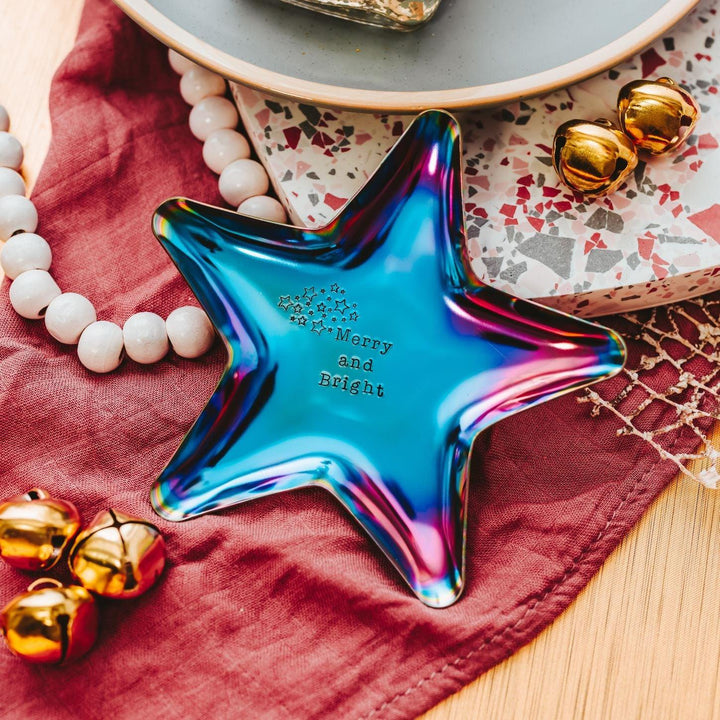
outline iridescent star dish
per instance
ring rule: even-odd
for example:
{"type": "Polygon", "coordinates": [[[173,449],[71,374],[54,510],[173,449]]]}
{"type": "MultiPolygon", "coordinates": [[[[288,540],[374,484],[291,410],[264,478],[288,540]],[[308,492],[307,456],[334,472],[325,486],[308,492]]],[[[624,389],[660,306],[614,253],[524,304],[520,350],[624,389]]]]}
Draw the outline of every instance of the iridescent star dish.
{"type": "Polygon", "coordinates": [[[492,423],[518,411],[618,372],[624,360],[624,343],[610,330],[508,295],[475,279],[465,249],[460,136],[456,119],[442,111],[428,111],[417,118],[364,187],[329,225],[316,231],[275,224],[183,199],[170,200],[157,209],[153,230],[213,321],[228,350],[228,365],[211,399],[152,489],[152,502],[158,513],[169,520],[183,520],[269,494],[316,484],[331,491],[380,547],[420,599],[431,607],[447,607],[458,598],[463,588],[469,456],[474,438],[492,423]]]}

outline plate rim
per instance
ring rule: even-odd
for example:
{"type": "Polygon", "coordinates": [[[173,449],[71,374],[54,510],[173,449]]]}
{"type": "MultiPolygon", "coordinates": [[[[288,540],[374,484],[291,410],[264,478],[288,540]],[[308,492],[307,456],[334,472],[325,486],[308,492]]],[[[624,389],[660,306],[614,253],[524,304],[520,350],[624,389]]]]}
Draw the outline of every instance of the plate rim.
{"type": "Polygon", "coordinates": [[[450,110],[465,110],[496,106],[530,96],[543,94],[581,81],[610,68],[645,48],[689,13],[701,0],[669,0],[647,20],[607,45],[570,62],[542,72],[503,82],[439,91],[378,91],[323,84],[289,76],[259,67],[216,48],[176,24],[145,0],[113,0],[116,4],[139,25],[166,45],[199,64],[231,80],[281,97],[321,106],[366,112],[413,113],[432,108],[442,108],[450,110]]]}

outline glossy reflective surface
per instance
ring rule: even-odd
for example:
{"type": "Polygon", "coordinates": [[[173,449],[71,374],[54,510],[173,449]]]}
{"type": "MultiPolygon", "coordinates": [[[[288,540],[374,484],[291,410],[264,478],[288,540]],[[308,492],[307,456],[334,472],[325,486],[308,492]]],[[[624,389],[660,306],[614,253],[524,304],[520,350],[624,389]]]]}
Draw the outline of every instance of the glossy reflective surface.
{"type": "Polygon", "coordinates": [[[657,81],[647,80],[638,80],[627,84],[620,90],[617,103],[619,119],[623,130],[632,140],[639,149],[654,154],[661,154],[676,149],[690,136],[700,116],[700,107],[691,95],[669,78],[661,78],[657,81]]]}
{"type": "Polygon", "coordinates": [[[65,587],[53,579],[41,579],[32,584],[27,592],[15,597],[0,613],[0,627],[10,650],[23,659],[37,663],[61,664],[82,657],[93,645],[97,637],[98,627],[98,610],[93,597],[85,588],[73,585],[65,587]]]}
{"type": "Polygon", "coordinates": [[[0,505],[0,557],[15,568],[33,572],[47,570],[56,564],[67,546],[80,528],[80,516],[75,506],[68,501],[52,498],[49,493],[41,489],[33,489],[24,495],[13,498],[0,505]]]}
{"type": "Polygon", "coordinates": [[[228,365],[213,396],[152,489],[152,504],[166,519],[181,520],[268,494],[309,485],[323,486],[335,495],[387,555],[419,598],[430,606],[443,607],[455,602],[463,588],[469,452],[475,435],[500,418],[620,370],[624,354],[622,341],[609,330],[498,292],[472,278],[464,248],[460,138],[457,122],[447,113],[432,110],[418,117],[371,179],[332,223],[320,230],[306,230],[270,223],[186,200],[171,200],[160,207],[153,222],[156,234],[196,294],[228,347],[228,365]]]}
{"type": "Polygon", "coordinates": [[[571,120],[560,125],[555,133],[553,145],[553,165],[560,179],[574,191],[585,194],[590,197],[611,193],[618,189],[633,172],[639,160],[633,142],[607,120],[602,119],[597,121],[571,120]]]}
{"type": "Polygon", "coordinates": [[[390,28],[398,30],[412,30],[427,22],[435,13],[441,0],[282,0],[287,3],[315,10],[327,14],[367,24],[390,28]]]}
{"type": "Polygon", "coordinates": [[[166,548],[164,540],[158,528],[148,522],[111,509],[99,513],[88,527],[77,538],[70,553],[69,566],[74,576],[84,587],[101,596],[117,599],[125,599],[137,597],[152,587],[163,571],[166,560],[166,548]]]}

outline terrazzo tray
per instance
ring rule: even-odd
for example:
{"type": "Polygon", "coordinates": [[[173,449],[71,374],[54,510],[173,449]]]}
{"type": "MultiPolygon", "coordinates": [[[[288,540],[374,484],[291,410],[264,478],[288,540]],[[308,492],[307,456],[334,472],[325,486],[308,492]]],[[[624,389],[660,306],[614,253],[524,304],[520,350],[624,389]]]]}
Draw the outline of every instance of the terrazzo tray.
{"type": "MultiPolygon", "coordinates": [[[[477,276],[505,291],[580,315],[594,316],[666,303],[720,289],[720,61],[714,48],[720,25],[717,0],[704,0],[692,14],[642,54],[595,78],[539,98],[514,103],[501,108],[460,114],[465,146],[465,187],[469,250],[477,276]],[[677,155],[640,162],[633,177],[615,195],[588,201],[561,186],[551,166],[550,149],[555,128],[569,118],[614,117],[617,92],[629,80],[667,75],[686,86],[699,101],[703,114],[693,135],[677,155]]],[[[234,84],[232,89],[247,130],[295,224],[314,226],[325,224],[359,188],[410,121],[411,116],[363,114],[318,108],[274,97],[234,84]]]]}

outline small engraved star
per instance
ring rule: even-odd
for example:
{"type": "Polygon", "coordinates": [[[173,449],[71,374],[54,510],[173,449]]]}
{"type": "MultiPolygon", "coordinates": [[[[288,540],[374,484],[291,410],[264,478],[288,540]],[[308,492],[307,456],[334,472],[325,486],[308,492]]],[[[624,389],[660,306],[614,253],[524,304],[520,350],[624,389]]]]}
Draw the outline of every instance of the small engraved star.
{"type": "Polygon", "coordinates": [[[326,327],[322,320],[312,322],[312,326],[311,330],[317,334],[322,336],[323,331],[326,327]]]}
{"type": "Polygon", "coordinates": [[[331,333],[351,322],[357,322],[359,315],[355,310],[357,303],[349,304],[345,298],[335,299],[332,294],[345,294],[345,289],[334,282],[329,291],[322,287],[318,292],[315,286],[304,287],[302,296],[282,295],[279,299],[278,306],[284,310],[290,312],[289,321],[299,327],[310,327],[318,336],[322,336],[326,333],[331,333]],[[325,319],[332,325],[325,324],[325,319]],[[317,297],[320,302],[314,302],[317,297]],[[347,312],[352,308],[353,312],[347,312]]]}

